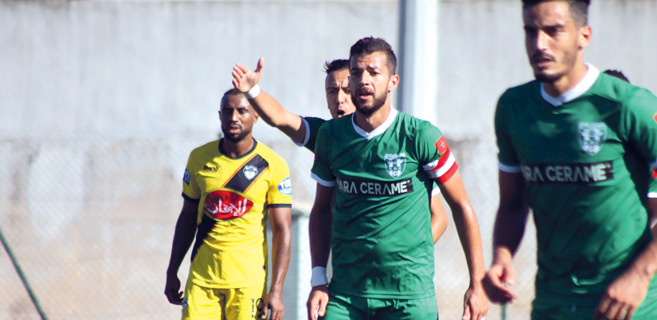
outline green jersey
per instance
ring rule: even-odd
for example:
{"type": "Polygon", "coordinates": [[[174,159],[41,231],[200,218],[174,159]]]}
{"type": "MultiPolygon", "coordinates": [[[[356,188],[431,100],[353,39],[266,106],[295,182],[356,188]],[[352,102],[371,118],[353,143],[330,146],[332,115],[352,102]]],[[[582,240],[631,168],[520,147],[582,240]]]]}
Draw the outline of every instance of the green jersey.
{"type": "Polygon", "coordinates": [[[433,243],[430,225],[429,204],[432,179],[443,182],[448,180],[456,171],[458,167],[441,132],[430,123],[391,109],[389,118],[380,126],[368,134],[353,123],[353,115],[329,121],[320,128],[317,137],[315,164],[312,169],[312,176],[319,184],[330,187],[337,186],[333,215],[331,240],[333,275],[329,288],[334,293],[373,298],[416,298],[434,295],[433,281],[434,263],[433,243]]]}
{"type": "Polygon", "coordinates": [[[647,221],[647,195],[650,169],[657,158],[657,98],[648,91],[601,73],[590,65],[587,74],[577,86],[557,99],[547,95],[539,82],[535,81],[507,90],[499,100],[495,118],[500,170],[508,172],[521,172],[527,184],[528,200],[533,212],[537,231],[538,267],[536,282],[537,297],[555,295],[588,296],[601,294],[612,280],[625,270],[652,238],[647,221]]]}
{"type": "Polygon", "coordinates": [[[315,151],[315,144],[318,132],[320,127],[327,121],[323,119],[314,117],[300,117],[305,127],[306,133],[303,143],[296,143],[297,145],[305,147],[309,150],[314,153],[315,151]]]}

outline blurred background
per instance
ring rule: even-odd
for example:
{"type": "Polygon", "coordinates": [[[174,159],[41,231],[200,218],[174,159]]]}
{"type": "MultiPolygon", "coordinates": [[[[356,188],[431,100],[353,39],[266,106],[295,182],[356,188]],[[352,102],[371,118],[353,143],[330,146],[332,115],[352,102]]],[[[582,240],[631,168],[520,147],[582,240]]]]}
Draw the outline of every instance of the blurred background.
{"type": "MultiPolygon", "coordinates": [[[[371,35],[387,39],[399,55],[402,87],[395,93],[396,108],[429,120],[443,130],[455,154],[481,227],[486,265],[491,263],[491,236],[497,203],[497,166],[492,119],[497,98],[506,88],[533,79],[524,50],[520,0],[483,0],[399,1],[387,0],[139,0],[17,1],[1,0],[0,5],[0,179],[0,229],[5,247],[0,252],[0,319],[180,319],[180,307],[168,304],[163,291],[175,222],[182,206],[181,181],[187,158],[193,148],[217,138],[220,131],[217,111],[222,93],[231,87],[231,68],[238,62],[254,68],[258,57],[266,58],[261,87],[298,115],[330,118],[325,102],[323,62],[347,57],[350,46],[360,38],[371,35]]],[[[585,59],[600,69],[621,69],[633,83],[657,93],[657,44],[653,35],[657,28],[657,0],[596,0],[590,9],[593,40],[585,59]]],[[[261,121],[255,128],[255,137],[283,156],[290,164],[294,192],[293,255],[285,287],[286,319],[304,319],[310,274],[307,221],[316,186],[309,173],[313,155],[261,121]]],[[[448,229],[435,247],[436,265],[435,282],[441,319],[460,319],[463,295],[469,281],[463,253],[450,216],[448,229]]],[[[492,305],[487,319],[528,319],[535,272],[535,234],[531,221],[516,259],[518,300],[504,309],[492,305]]],[[[179,275],[184,283],[190,265],[187,257],[179,275]]]]}

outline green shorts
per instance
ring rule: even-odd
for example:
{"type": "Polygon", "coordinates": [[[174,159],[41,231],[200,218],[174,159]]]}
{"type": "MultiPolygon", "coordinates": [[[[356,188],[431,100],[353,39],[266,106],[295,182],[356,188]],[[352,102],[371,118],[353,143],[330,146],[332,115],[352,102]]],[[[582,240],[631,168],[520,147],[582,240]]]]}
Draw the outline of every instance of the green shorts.
{"type": "Polygon", "coordinates": [[[337,294],[331,293],[329,299],[325,315],[322,319],[327,320],[366,320],[370,319],[385,320],[399,320],[406,319],[410,320],[419,319],[438,319],[438,311],[436,298],[432,296],[427,297],[410,299],[368,298],[337,294]]]}
{"type": "MultiPolygon", "coordinates": [[[[579,296],[575,297],[557,297],[555,296],[545,297],[546,295],[537,294],[538,298],[533,301],[531,320],[589,320],[593,319],[594,314],[601,299],[600,295],[594,295],[586,297],[579,296]]],[[[657,319],[657,277],[653,277],[648,293],[637,310],[632,320],[653,320],[657,319]]]]}

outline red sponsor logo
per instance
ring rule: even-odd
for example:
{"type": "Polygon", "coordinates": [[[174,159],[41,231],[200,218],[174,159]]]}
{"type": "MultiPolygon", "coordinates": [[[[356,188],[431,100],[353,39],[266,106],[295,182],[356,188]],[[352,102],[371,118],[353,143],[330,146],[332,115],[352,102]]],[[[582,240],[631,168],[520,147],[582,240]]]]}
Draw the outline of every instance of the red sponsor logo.
{"type": "Polygon", "coordinates": [[[653,169],[652,172],[652,177],[653,179],[657,179],[657,170],[655,169],[653,169]]]}
{"type": "Polygon", "coordinates": [[[446,140],[444,136],[442,137],[436,141],[435,145],[439,154],[444,154],[448,149],[447,141],[446,140]]]}
{"type": "Polygon", "coordinates": [[[653,120],[657,123],[657,114],[656,112],[653,116],[653,120]]]}
{"type": "Polygon", "coordinates": [[[228,220],[241,217],[246,213],[252,209],[253,202],[237,193],[226,190],[217,190],[207,195],[205,199],[204,209],[206,213],[217,219],[224,220],[228,220]]]}

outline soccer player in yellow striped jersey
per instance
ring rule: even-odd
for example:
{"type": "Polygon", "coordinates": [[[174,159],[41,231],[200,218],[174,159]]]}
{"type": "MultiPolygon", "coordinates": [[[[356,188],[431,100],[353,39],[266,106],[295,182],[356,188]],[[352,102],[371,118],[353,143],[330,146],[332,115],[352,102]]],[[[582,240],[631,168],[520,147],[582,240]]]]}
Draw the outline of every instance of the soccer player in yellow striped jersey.
{"type": "Polygon", "coordinates": [[[259,117],[241,92],[231,89],[225,93],[221,101],[219,113],[223,138],[206,144],[193,150],[189,157],[183,180],[183,193],[184,203],[176,226],[167,276],[165,295],[172,304],[183,304],[183,319],[283,319],[284,309],[282,298],[282,289],[290,259],[291,187],[288,167],[285,161],[270,149],[252,137],[252,128],[259,117]],[[191,254],[192,262],[183,298],[177,273],[181,262],[196,237],[191,254]],[[267,259],[266,217],[270,219],[273,235],[271,286],[266,290],[268,268],[267,259]]]}

